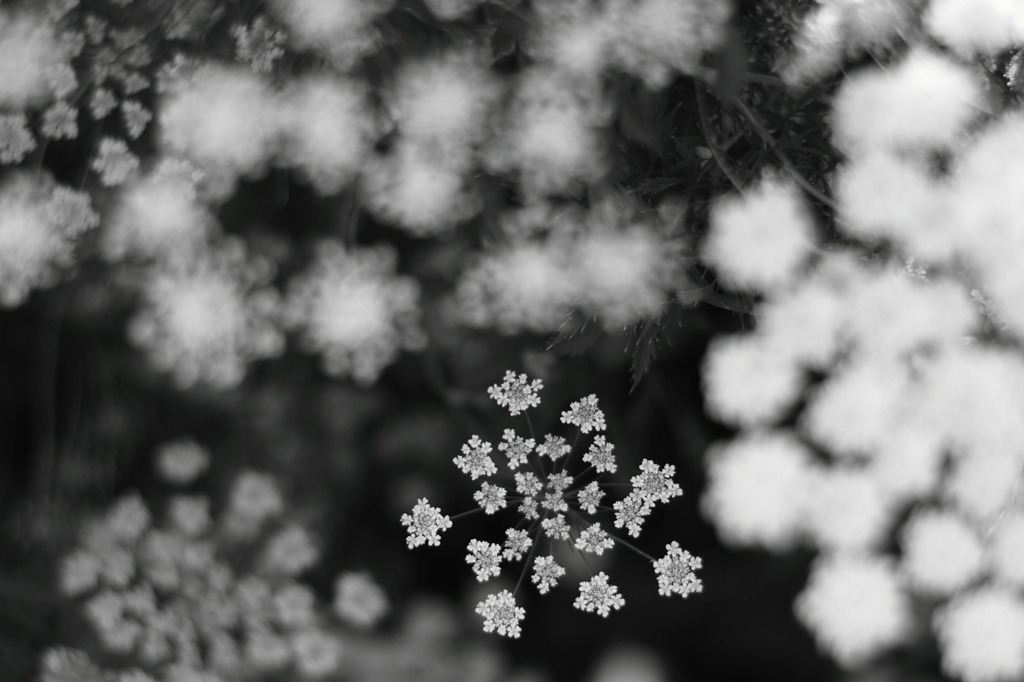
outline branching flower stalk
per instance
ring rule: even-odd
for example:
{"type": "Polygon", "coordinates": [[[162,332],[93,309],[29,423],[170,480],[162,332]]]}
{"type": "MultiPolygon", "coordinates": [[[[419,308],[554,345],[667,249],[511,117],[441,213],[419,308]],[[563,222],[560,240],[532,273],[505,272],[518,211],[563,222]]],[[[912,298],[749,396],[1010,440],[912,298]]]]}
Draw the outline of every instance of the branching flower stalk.
{"type": "MultiPolygon", "coordinates": [[[[630,482],[630,493],[609,506],[601,503],[607,489],[617,486],[605,480],[618,469],[613,446],[602,433],[607,427],[595,394],[574,402],[561,415],[561,423],[577,428],[571,445],[560,434],[545,434],[540,444],[527,411],[540,405],[541,382],[507,371],[502,383],[490,387],[487,394],[514,417],[523,414],[530,435],[528,439],[507,428],[497,449],[507,459],[502,472],[492,458],[493,444],[474,434],[452,461],[472,479],[496,477],[515,488],[514,493],[485,479],[473,497],[487,516],[512,508],[522,515],[516,526],[507,528],[503,544],[471,539],[466,560],[481,583],[501,574],[501,563],[525,560],[514,590],[491,594],[475,608],[484,619],[483,630],[518,639],[525,610],[514,601],[532,566],[531,581],[541,594],[547,594],[567,572],[550,553],[553,543],[564,542],[579,555],[592,577],[580,583],[574,607],[606,617],[626,604],[624,598],[602,570],[595,575],[585,560],[587,552],[598,556],[620,544],[652,563],[661,595],[686,597],[703,589],[695,571],[701,568],[701,561],[674,542],[666,546],[667,554],[659,560],[605,529],[596,517],[614,512],[613,525],[638,538],[643,523],[658,503],[667,503],[683,493],[674,480],[674,465],[660,465],[645,458],[630,482]],[[568,471],[577,451],[582,451],[582,462],[587,465],[575,476],[568,471]],[[585,451],[578,445],[591,431],[596,432],[585,451]],[[539,556],[542,535],[549,553],[539,556]],[[550,458],[550,470],[544,463],[550,458]]],[[[408,531],[408,548],[440,544],[440,534],[451,528],[453,520],[423,498],[400,520],[408,531]]]]}

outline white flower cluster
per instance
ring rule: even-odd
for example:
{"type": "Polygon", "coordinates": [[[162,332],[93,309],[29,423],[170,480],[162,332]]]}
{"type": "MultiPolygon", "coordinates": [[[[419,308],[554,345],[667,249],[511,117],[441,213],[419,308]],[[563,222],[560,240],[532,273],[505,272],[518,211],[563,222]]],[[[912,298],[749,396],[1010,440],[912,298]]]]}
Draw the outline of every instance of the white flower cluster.
{"type": "MultiPolygon", "coordinates": [[[[513,476],[516,494],[485,480],[474,496],[481,510],[490,516],[511,505],[523,516],[519,525],[506,529],[503,544],[472,538],[467,547],[466,562],[471,565],[478,582],[501,576],[502,561],[524,561],[520,583],[532,566],[531,580],[541,595],[549,593],[567,571],[551,556],[535,556],[543,534],[548,544],[565,543],[577,552],[601,556],[618,543],[637,550],[605,530],[600,521],[584,518],[612,510],[601,506],[603,475],[617,471],[613,447],[603,435],[597,435],[583,459],[592,466],[574,477],[567,469],[578,443],[570,447],[563,437],[548,433],[541,447],[535,447],[536,439],[519,437],[513,429],[506,429],[501,449],[508,456],[507,471],[501,471],[491,456],[493,446],[474,434],[453,462],[473,480],[501,474],[513,476]],[[598,478],[582,482],[593,468],[598,478]],[[545,467],[544,458],[550,458],[550,467],[545,467]]],[[[615,528],[627,527],[631,536],[639,535],[641,524],[657,502],[666,503],[683,492],[674,481],[675,466],[658,464],[644,458],[639,473],[631,478],[632,489],[625,501],[615,503],[615,528]]],[[[701,591],[703,585],[694,572],[702,567],[700,559],[684,551],[674,541],[663,559],[652,560],[661,595],[687,595],[701,591]]],[[[411,514],[404,514],[400,521],[408,530],[408,548],[440,544],[440,533],[452,527],[452,520],[424,498],[419,500],[411,514]]],[[[476,607],[485,620],[484,631],[519,638],[525,610],[515,604],[515,593],[507,590],[489,596],[476,607]]],[[[502,383],[488,387],[489,396],[515,416],[539,406],[542,382],[508,371],[502,383]]],[[[620,609],[626,602],[604,572],[581,584],[575,608],[607,617],[612,609],[620,609]]],[[[561,415],[561,422],[577,427],[577,436],[605,429],[604,415],[594,394],[575,402],[561,415]]]]}
{"type": "Polygon", "coordinates": [[[668,86],[676,72],[692,73],[698,68],[701,56],[719,46],[723,37],[725,24],[731,13],[733,3],[710,0],[614,0],[598,4],[572,0],[543,0],[535,9],[540,18],[540,33],[534,38],[539,57],[571,73],[595,79],[605,70],[614,69],[639,77],[654,91],[668,86]]]}
{"type": "Polygon", "coordinates": [[[280,92],[275,91],[264,77],[247,69],[210,63],[194,73],[168,81],[159,111],[161,138],[168,149],[195,163],[206,172],[211,181],[218,180],[223,186],[210,190],[214,199],[229,195],[238,177],[259,177],[271,163],[298,170],[321,194],[335,193],[357,176],[378,134],[377,124],[371,115],[363,87],[350,79],[327,75],[309,76],[296,81],[280,92]]]}
{"type": "Polygon", "coordinates": [[[247,364],[253,360],[277,356],[284,348],[284,338],[279,326],[280,306],[279,295],[267,284],[272,272],[266,263],[247,257],[243,242],[226,239],[222,247],[203,251],[201,257],[188,261],[181,260],[147,270],[141,293],[142,306],[130,323],[128,333],[130,340],[147,351],[151,362],[158,370],[170,372],[179,388],[188,388],[200,382],[218,388],[234,387],[244,378],[247,364]]]}
{"type": "MultiPolygon", "coordinates": [[[[343,635],[329,619],[312,589],[295,579],[317,562],[320,553],[307,529],[284,519],[284,501],[272,475],[247,471],[236,480],[223,518],[211,519],[209,500],[203,495],[176,493],[170,497],[164,523],[156,523],[139,495],[124,496],[107,513],[83,527],[79,548],[64,558],[59,585],[64,596],[81,600],[83,613],[96,634],[105,656],[112,655],[140,672],[117,679],[138,682],[153,680],[221,679],[258,674],[293,674],[316,679],[337,672],[344,648],[343,635]]],[[[346,574],[337,579],[334,609],[339,618],[360,628],[370,627],[387,612],[387,598],[366,574],[346,574]]],[[[156,467],[173,484],[188,484],[207,462],[199,446],[183,440],[161,448],[156,467]]],[[[98,670],[84,653],[69,649],[53,649],[43,657],[43,679],[57,680],[98,670]]]]}
{"type": "MultiPolygon", "coordinates": [[[[1024,674],[1024,615],[1020,561],[1024,560],[1024,526],[1016,509],[1024,459],[1024,362],[1018,337],[1024,326],[1024,206],[1011,188],[1023,170],[1024,119],[1011,110],[980,121],[988,94],[972,68],[952,55],[913,45],[904,57],[885,69],[867,68],[850,75],[837,91],[832,118],[835,143],[847,157],[836,175],[839,229],[867,248],[815,248],[811,225],[794,192],[769,183],[722,206],[713,218],[704,255],[734,287],[762,292],[755,331],[714,340],[705,359],[703,375],[707,412],[742,432],[708,452],[709,484],[701,506],[725,542],[783,551],[803,542],[821,553],[794,610],[826,652],[851,669],[903,642],[918,627],[915,594],[937,605],[930,618],[946,674],[970,682],[1016,679],[1024,674]],[[772,220],[758,218],[758,204],[775,195],[772,220]],[[937,154],[948,159],[941,173],[933,164],[937,154]],[[882,243],[891,255],[870,255],[882,243]]],[[[1022,15],[1003,3],[930,2],[923,23],[935,38],[965,53],[1012,44],[1022,15]]],[[[882,34],[884,3],[824,3],[821,9],[863,7],[882,34]]]]}
{"type": "Polygon", "coordinates": [[[674,242],[661,236],[658,225],[636,215],[636,208],[626,200],[610,199],[588,210],[556,210],[554,205],[539,204],[505,216],[506,243],[485,252],[463,273],[454,297],[454,320],[471,326],[495,328],[505,334],[527,332],[544,333],[557,331],[572,311],[577,308],[589,317],[597,318],[608,330],[621,329],[638,321],[658,317],[685,282],[676,258],[678,250],[674,242]]]}
{"type": "Polygon", "coordinates": [[[57,283],[61,268],[71,265],[76,240],[83,233],[99,225],[99,217],[92,209],[89,195],[57,184],[45,177],[40,179],[20,174],[7,179],[0,187],[0,305],[7,307],[21,305],[33,289],[50,287],[57,283]]]}
{"type": "Polygon", "coordinates": [[[318,247],[316,260],[310,269],[291,281],[284,307],[285,323],[300,332],[302,345],[307,351],[322,354],[324,370],[333,376],[350,376],[360,384],[372,384],[386,366],[396,359],[401,350],[420,350],[425,343],[418,306],[419,284],[411,278],[395,275],[397,255],[388,245],[347,250],[338,241],[323,241],[318,247]]]}

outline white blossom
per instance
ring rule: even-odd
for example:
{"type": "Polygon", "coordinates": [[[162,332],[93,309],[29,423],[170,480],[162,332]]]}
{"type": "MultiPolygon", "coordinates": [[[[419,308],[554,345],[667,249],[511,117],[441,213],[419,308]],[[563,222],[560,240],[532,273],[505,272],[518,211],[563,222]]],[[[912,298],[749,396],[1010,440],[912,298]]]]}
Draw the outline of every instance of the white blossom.
{"type": "Polygon", "coordinates": [[[1007,588],[988,585],[971,591],[948,603],[934,614],[933,629],[938,640],[943,670],[947,675],[969,682],[994,682],[1019,678],[1024,671],[1024,602],[1018,592],[1007,588]]]}
{"type": "Polygon", "coordinates": [[[616,528],[626,528],[630,537],[638,537],[644,520],[650,513],[653,508],[653,503],[635,491],[631,491],[625,498],[614,503],[613,508],[616,514],[614,524],[616,528]]]}
{"type": "Polygon", "coordinates": [[[508,561],[516,560],[517,561],[521,560],[524,554],[528,553],[533,545],[533,540],[530,536],[528,531],[524,530],[510,528],[506,530],[506,539],[504,545],[503,558],[508,561]]]}
{"type": "Polygon", "coordinates": [[[489,454],[493,449],[490,442],[482,441],[479,436],[473,435],[467,443],[462,446],[462,455],[455,457],[453,461],[460,471],[469,475],[474,480],[482,476],[489,476],[497,473],[497,468],[489,454]]]}
{"type": "Polygon", "coordinates": [[[556,563],[553,556],[547,556],[545,557],[536,557],[534,562],[533,573],[531,577],[532,582],[537,585],[538,591],[542,594],[547,594],[552,587],[556,586],[559,578],[565,575],[566,569],[556,563]]]}
{"type": "Polygon", "coordinates": [[[617,465],[613,453],[614,445],[607,442],[603,435],[597,435],[588,450],[583,456],[583,461],[592,464],[598,473],[615,473],[617,469],[617,465]]]}
{"type": "Polygon", "coordinates": [[[780,289],[794,277],[811,251],[814,225],[795,187],[788,183],[769,178],[741,198],[731,197],[722,200],[713,208],[710,231],[701,251],[702,258],[715,269],[725,282],[736,289],[771,291],[780,289]]]}
{"type": "Polygon", "coordinates": [[[600,527],[600,523],[595,523],[580,532],[575,543],[576,549],[593,553],[601,556],[606,549],[610,549],[614,547],[615,541],[600,527]]]}
{"type": "Polygon", "coordinates": [[[529,380],[526,374],[521,374],[517,377],[515,373],[509,370],[505,374],[502,383],[493,385],[488,388],[488,395],[502,407],[506,407],[513,417],[532,407],[537,407],[540,403],[539,392],[544,386],[540,379],[529,380]]]}
{"type": "Polygon", "coordinates": [[[496,513],[498,510],[506,507],[506,490],[502,487],[483,482],[480,490],[473,494],[474,499],[488,515],[496,513]]]}
{"type": "Polygon", "coordinates": [[[596,514],[598,505],[606,493],[600,489],[600,485],[598,481],[593,481],[578,490],[577,495],[578,504],[580,508],[590,514],[596,514]]]}
{"type": "Polygon", "coordinates": [[[589,581],[580,582],[580,593],[574,603],[575,608],[589,612],[596,612],[603,617],[607,617],[612,609],[618,610],[625,605],[625,600],[618,592],[618,588],[614,585],[608,583],[608,577],[602,570],[589,581]]]}
{"type": "Polygon", "coordinates": [[[437,547],[440,543],[440,537],[439,533],[448,530],[452,525],[450,517],[442,514],[440,508],[430,506],[426,498],[420,498],[414,508],[412,515],[403,514],[400,521],[408,530],[407,542],[410,549],[426,544],[437,547]]]}
{"type": "Polygon", "coordinates": [[[208,452],[200,445],[189,439],[182,439],[164,443],[158,448],[155,460],[155,467],[161,478],[168,482],[179,485],[186,485],[192,482],[206,471],[210,464],[210,457],[208,452]]]}
{"type": "Polygon", "coordinates": [[[508,458],[509,468],[514,470],[521,464],[526,464],[530,453],[534,451],[535,441],[533,438],[524,438],[517,435],[513,429],[505,429],[503,435],[503,442],[498,445],[498,450],[504,452],[508,458]]]}
{"type": "Polygon", "coordinates": [[[570,452],[571,448],[563,437],[550,434],[547,434],[543,443],[536,446],[536,451],[539,456],[547,456],[554,462],[570,452]]]}
{"type": "Polygon", "coordinates": [[[797,617],[814,634],[819,646],[843,665],[850,668],[862,665],[885,649],[901,642],[908,633],[911,623],[910,601],[900,586],[898,577],[890,561],[883,557],[849,555],[825,556],[819,558],[813,568],[807,585],[796,601],[794,608],[797,617]]]}
{"type": "Polygon", "coordinates": [[[488,595],[485,601],[481,602],[477,605],[476,612],[484,617],[483,631],[489,633],[497,630],[498,634],[518,639],[522,631],[519,623],[525,616],[525,609],[517,606],[513,594],[506,589],[496,594],[488,595]]]}
{"type": "Polygon", "coordinates": [[[671,479],[675,473],[675,466],[667,464],[659,468],[655,462],[644,458],[640,465],[640,473],[631,478],[631,483],[633,487],[633,492],[652,505],[657,502],[667,503],[673,498],[682,495],[682,488],[671,479]]]}
{"type": "Polygon", "coordinates": [[[666,556],[653,562],[659,588],[659,594],[663,596],[678,594],[684,598],[694,593],[700,593],[703,589],[701,580],[693,573],[702,567],[701,559],[692,555],[687,551],[682,550],[677,542],[674,541],[666,546],[667,552],[666,556]]]}
{"type": "Polygon", "coordinates": [[[577,425],[582,433],[588,433],[592,430],[603,431],[606,427],[604,414],[597,406],[597,396],[592,394],[578,401],[573,401],[570,405],[570,410],[561,412],[561,423],[577,425]]]}
{"type": "Polygon", "coordinates": [[[563,514],[559,513],[556,516],[544,519],[540,522],[546,536],[552,540],[564,540],[568,541],[570,538],[570,530],[563,514]]]}
{"type": "Polygon", "coordinates": [[[359,628],[370,628],[382,619],[387,613],[390,607],[388,598],[383,589],[366,572],[347,572],[339,575],[334,584],[334,594],[333,607],[335,614],[347,623],[359,628]]]}

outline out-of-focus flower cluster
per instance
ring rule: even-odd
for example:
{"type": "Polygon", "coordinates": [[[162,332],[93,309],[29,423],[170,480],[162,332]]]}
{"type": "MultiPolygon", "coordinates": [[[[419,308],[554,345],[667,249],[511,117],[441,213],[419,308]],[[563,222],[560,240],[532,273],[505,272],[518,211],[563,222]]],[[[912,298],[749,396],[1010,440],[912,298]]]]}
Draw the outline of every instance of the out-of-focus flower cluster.
{"type": "Polygon", "coordinates": [[[307,350],[321,354],[325,371],[332,376],[349,376],[363,384],[372,384],[384,367],[392,362],[402,349],[412,350],[422,348],[425,338],[419,324],[419,284],[411,278],[395,276],[396,253],[388,246],[347,250],[337,241],[325,241],[319,245],[315,264],[310,270],[292,282],[285,304],[285,322],[300,331],[302,343],[307,350]]]}
{"type": "MultiPolygon", "coordinates": [[[[273,476],[255,471],[242,472],[235,480],[220,518],[214,518],[209,497],[194,490],[194,482],[210,464],[207,451],[190,441],[177,441],[162,446],[156,456],[156,470],[165,481],[180,488],[167,497],[157,517],[136,492],[121,497],[107,512],[83,526],[79,548],[64,558],[60,573],[60,592],[78,603],[99,644],[98,660],[119,659],[118,680],[222,680],[288,672],[302,679],[320,679],[337,671],[345,655],[344,634],[335,618],[362,630],[372,626],[388,611],[387,597],[366,573],[341,574],[335,584],[334,619],[311,588],[298,579],[319,561],[320,551],[314,533],[289,516],[285,500],[273,476]]],[[[44,656],[42,680],[59,680],[61,672],[82,674],[92,665],[85,653],[57,647],[44,656]]]]}
{"type": "Polygon", "coordinates": [[[618,196],[587,210],[538,205],[507,215],[503,224],[505,241],[480,255],[476,262],[464,272],[456,290],[452,310],[456,319],[477,327],[494,327],[505,333],[531,332],[542,333],[556,331],[575,308],[599,320],[608,330],[621,329],[641,320],[659,317],[686,282],[680,266],[681,245],[665,235],[664,226],[648,216],[636,215],[636,207],[618,196]]]}
{"type": "Polygon", "coordinates": [[[202,252],[201,258],[191,261],[178,261],[148,270],[142,288],[142,304],[127,330],[130,340],[147,351],[153,365],[158,369],[170,372],[179,387],[187,388],[199,382],[222,388],[237,385],[245,375],[246,364],[251,360],[279,355],[283,349],[284,339],[278,323],[282,305],[275,290],[267,285],[274,269],[268,264],[246,256],[244,243],[228,239],[221,246],[202,252]]]}
{"type": "MultiPolygon", "coordinates": [[[[663,91],[674,77],[701,72],[701,59],[723,42],[732,3],[707,0],[538,3],[530,7],[509,0],[489,4],[522,27],[516,43],[529,56],[509,75],[498,46],[477,38],[389,52],[398,23],[382,31],[407,6],[388,0],[269,0],[247,10],[205,1],[157,12],[136,2],[90,3],[48,0],[37,7],[0,8],[0,166],[40,167],[62,158],[80,159],[78,190],[55,189],[61,219],[42,216],[53,183],[4,178],[0,224],[2,304],[19,305],[33,289],[50,287],[75,259],[98,255],[108,270],[130,265],[110,278],[135,288],[139,308],[127,330],[130,340],[179,385],[231,388],[243,381],[248,363],[280,354],[287,330],[297,331],[306,350],[322,355],[327,372],[370,385],[401,350],[422,349],[417,283],[394,274],[394,255],[387,244],[363,249],[356,234],[361,219],[399,228],[415,238],[449,238],[486,208],[511,227],[502,242],[467,251],[446,322],[496,328],[504,333],[554,331],[576,308],[614,330],[662,315],[682,283],[675,259],[680,245],[669,229],[617,194],[583,209],[581,199],[592,186],[607,196],[615,106],[608,92],[611,79],[627,76],[663,91]],[[275,275],[247,243],[241,251],[219,222],[224,207],[244,183],[262,181],[270,171],[312,188],[324,203],[342,198],[351,215],[342,223],[347,247],[324,246],[311,271],[294,277],[286,295],[276,292],[275,275]],[[210,26],[225,27],[232,53],[213,58],[206,49],[210,26]],[[81,231],[101,225],[98,236],[79,255],[73,248],[81,231]],[[514,190],[523,201],[498,205],[494,182],[514,190]],[[312,54],[321,68],[304,67],[312,54]]],[[[466,31],[478,0],[430,0],[430,16],[409,16],[455,32],[466,31]]],[[[335,231],[319,236],[334,245],[335,231]]]]}
{"type": "MultiPolygon", "coordinates": [[[[574,476],[567,472],[581,434],[604,431],[607,423],[594,394],[574,402],[561,415],[561,423],[578,427],[572,446],[560,435],[548,433],[539,445],[527,416],[531,437],[522,436],[507,428],[497,449],[508,459],[500,473],[515,484],[515,492],[485,480],[474,497],[481,511],[490,516],[511,506],[523,517],[515,526],[507,528],[502,544],[476,539],[469,541],[467,559],[480,583],[501,575],[502,562],[525,561],[514,592],[506,589],[487,596],[475,609],[484,618],[483,630],[518,639],[526,610],[516,604],[515,595],[532,565],[532,580],[540,594],[548,594],[567,570],[557,563],[553,552],[556,543],[566,543],[578,552],[599,556],[619,543],[637,552],[633,546],[604,529],[594,516],[614,512],[613,526],[637,538],[644,522],[658,503],[668,503],[683,492],[674,481],[675,467],[643,459],[639,473],[630,479],[631,492],[609,506],[601,503],[606,494],[602,475],[618,471],[613,445],[602,435],[595,435],[581,460],[589,466],[574,476]],[[542,543],[549,550],[546,556],[537,555],[542,543]]],[[[702,561],[672,542],[665,557],[655,560],[642,553],[653,565],[661,595],[679,594],[682,598],[702,591],[702,584],[695,574],[702,561]]],[[[408,548],[441,544],[440,534],[452,528],[453,520],[421,497],[410,514],[404,514],[400,521],[408,530],[408,548]]],[[[542,382],[508,370],[503,381],[488,388],[488,395],[515,416],[539,405],[542,382]]],[[[606,617],[626,604],[617,587],[602,570],[587,581],[581,581],[574,607],[606,617]]],[[[499,475],[499,468],[492,458],[493,445],[474,434],[453,463],[473,480],[499,475]]]]}
{"type": "Polygon", "coordinates": [[[33,289],[51,286],[56,283],[60,269],[73,264],[76,241],[81,234],[98,226],[100,217],[93,211],[90,195],[55,183],[47,177],[36,178],[25,175],[14,175],[0,185],[0,305],[11,307],[21,304],[33,289]]]}
{"type": "MultiPolygon", "coordinates": [[[[849,240],[847,247],[818,248],[813,226],[796,192],[776,177],[715,207],[704,256],[734,288],[762,293],[755,331],[715,339],[708,350],[703,371],[706,408],[715,418],[741,430],[735,439],[717,444],[708,453],[709,484],[701,506],[727,544],[783,551],[802,543],[821,552],[794,610],[824,650],[844,666],[854,668],[914,637],[922,603],[948,675],[971,682],[1018,679],[1024,672],[1024,518],[1019,490],[1024,460],[1024,358],[1019,341],[1023,323],[1024,206],[1011,188],[1020,174],[1024,121],[1013,111],[984,120],[985,86],[968,64],[925,47],[914,47],[888,69],[866,68],[847,77],[836,95],[832,115],[834,143],[847,157],[836,174],[839,228],[849,240]]],[[[1016,31],[1012,12],[998,3],[949,2],[930,3],[924,22],[935,38],[961,50],[1005,43],[999,31],[1016,31]],[[998,4],[1006,21],[988,24],[998,4]]],[[[839,3],[825,3],[816,15],[865,9],[862,20],[894,25],[878,13],[893,3],[839,3]]],[[[861,31],[864,26],[846,23],[842,31],[861,31]]]]}

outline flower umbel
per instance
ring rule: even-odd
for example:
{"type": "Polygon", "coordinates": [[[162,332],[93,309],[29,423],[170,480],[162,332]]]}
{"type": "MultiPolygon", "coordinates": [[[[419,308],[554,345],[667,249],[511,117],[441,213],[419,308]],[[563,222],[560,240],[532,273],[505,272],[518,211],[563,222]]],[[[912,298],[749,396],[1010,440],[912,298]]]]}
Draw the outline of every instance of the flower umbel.
{"type": "Polygon", "coordinates": [[[518,379],[513,371],[506,371],[504,379],[500,385],[496,384],[488,388],[488,395],[497,402],[499,406],[508,408],[512,416],[516,416],[530,407],[536,407],[541,403],[537,394],[543,387],[541,380],[537,379],[529,383],[527,374],[519,374],[518,379]]]}
{"type": "Polygon", "coordinates": [[[437,546],[441,543],[439,533],[451,528],[452,524],[449,516],[442,515],[440,508],[430,506],[426,498],[420,498],[414,508],[412,515],[403,514],[401,519],[402,525],[406,526],[409,534],[407,540],[410,549],[426,544],[437,546]]]}
{"type": "Polygon", "coordinates": [[[673,542],[665,546],[668,552],[665,557],[654,562],[654,567],[659,586],[659,594],[663,596],[678,594],[684,598],[694,593],[702,592],[703,587],[700,579],[693,573],[702,566],[701,558],[692,556],[689,552],[681,549],[677,542],[673,542]]]}
{"type": "MultiPolygon", "coordinates": [[[[653,565],[661,595],[700,593],[702,585],[693,572],[701,567],[701,561],[672,542],[665,557],[657,560],[605,529],[609,526],[592,517],[613,512],[615,528],[626,528],[631,537],[639,536],[642,524],[658,503],[666,503],[683,492],[674,481],[675,466],[643,459],[638,474],[631,477],[632,491],[609,507],[603,504],[605,478],[618,472],[613,445],[604,434],[595,434],[589,445],[580,435],[607,428],[596,395],[589,395],[561,413],[561,423],[578,427],[571,446],[562,435],[548,433],[539,446],[529,416],[524,417],[531,437],[519,436],[513,428],[505,428],[498,448],[507,458],[492,459],[493,445],[475,433],[461,448],[462,454],[454,458],[455,465],[474,480],[499,475],[515,481],[515,490],[485,480],[473,496],[479,507],[464,514],[482,511],[490,517],[502,512],[522,515],[518,523],[506,528],[500,544],[474,538],[467,546],[466,562],[470,564],[479,583],[501,575],[501,561],[524,561],[515,590],[490,594],[475,610],[484,617],[484,631],[519,638],[525,610],[516,605],[515,597],[522,586],[530,582],[545,596],[568,571],[556,562],[551,550],[560,542],[585,566],[584,552],[600,556],[618,544],[640,555],[653,565]],[[579,446],[583,462],[579,472],[569,471],[579,446]],[[543,542],[549,549],[541,556],[534,556],[543,542]],[[527,571],[532,571],[531,581],[525,581],[527,571]]],[[[491,386],[488,394],[515,416],[539,404],[540,382],[509,371],[503,384],[491,386]]],[[[451,520],[421,498],[411,515],[403,515],[402,522],[409,530],[408,547],[439,543],[439,532],[451,528],[451,520]]],[[[582,582],[574,607],[606,617],[626,603],[604,572],[582,582]]]]}
{"type": "Polygon", "coordinates": [[[497,630],[498,634],[518,639],[522,631],[519,623],[525,616],[525,609],[517,607],[513,594],[506,589],[499,593],[490,595],[485,600],[477,605],[476,612],[484,617],[483,631],[489,633],[497,630]]]}
{"type": "Polygon", "coordinates": [[[608,577],[603,571],[589,581],[581,582],[579,595],[574,603],[575,608],[590,612],[596,612],[603,617],[607,617],[613,608],[617,610],[625,605],[625,599],[619,595],[617,586],[608,583],[608,577]]]}
{"type": "Polygon", "coordinates": [[[575,425],[579,427],[582,433],[588,433],[592,430],[601,431],[605,430],[606,426],[603,412],[598,408],[596,395],[592,394],[580,400],[572,402],[568,411],[563,411],[561,417],[562,423],[575,425]]]}

